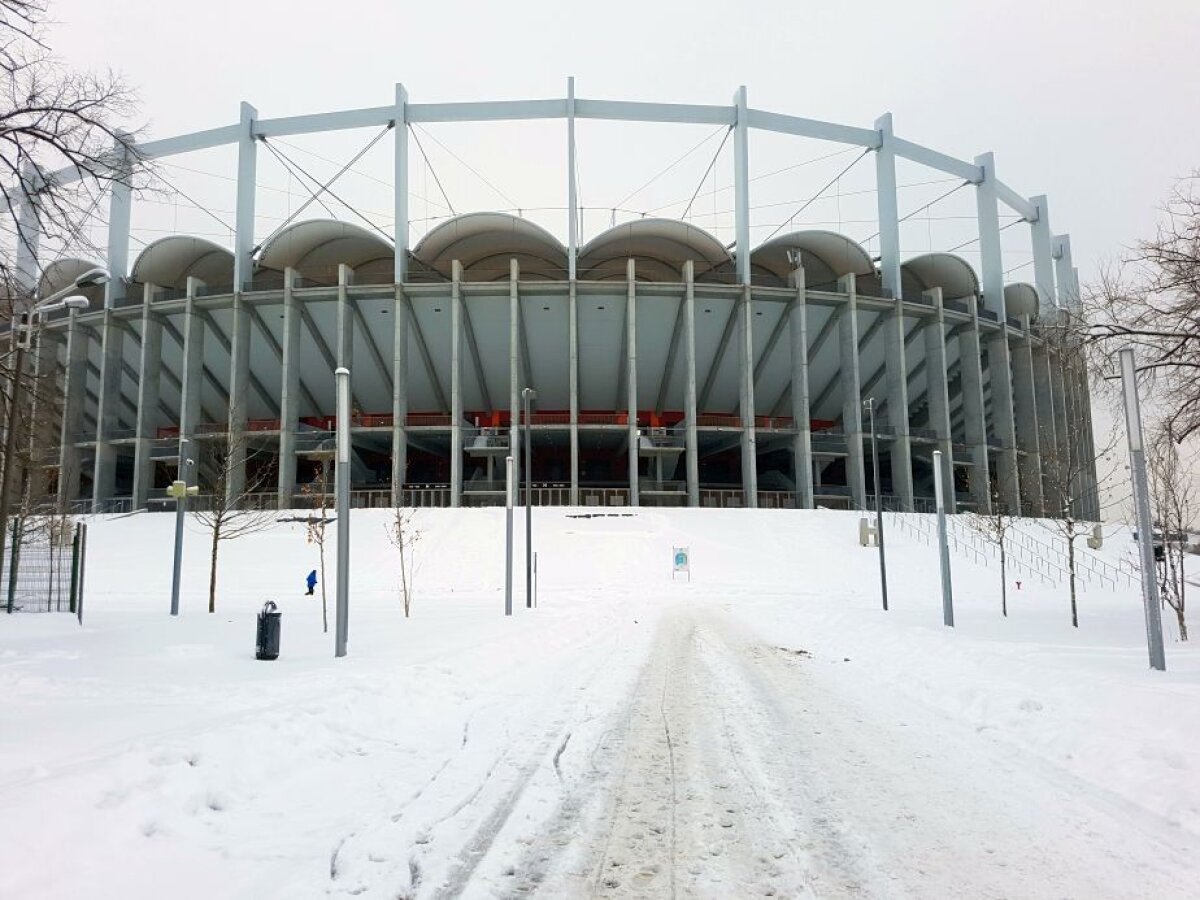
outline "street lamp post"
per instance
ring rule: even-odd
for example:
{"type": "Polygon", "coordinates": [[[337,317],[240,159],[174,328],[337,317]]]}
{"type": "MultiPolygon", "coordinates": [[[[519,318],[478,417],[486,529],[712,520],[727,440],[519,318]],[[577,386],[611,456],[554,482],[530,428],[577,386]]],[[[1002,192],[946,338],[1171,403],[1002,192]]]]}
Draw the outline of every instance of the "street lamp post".
{"type": "Polygon", "coordinates": [[[183,544],[183,529],[186,497],[198,494],[198,486],[188,487],[187,482],[187,467],[193,465],[193,460],[187,456],[185,445],[190,443],[188,439],[181,437],[179,443],[179,457],[177,480],[167,489],[168,495],[175,498],[176,505],[172,585],[170,615],[175,616],[179,615],[179,601],[181,581],[181,568],[183,544]]]}
{"type": "Polygon", "coordinates": [[[335,657],[346,656],[348,630],[349,536],[349,513],[351,438],[350,370],[340,366],[335,372],[337,411],[336,459],[335,478],[337,530],[336,554],[337,558],[335,643],[335,657]]]}
{"type": "Polygon", "coordinates": [[[940,450],[933,450],[933,461],[939,554],[944,623],[948,627],[954,627],[954,620],[950,563],[947,539],[947,533],[943,492],[943,456],[940,450]]]}
{"type": "Polygon", "coordinates": [[[1166,670],[1162,632],[1159,597],[1153,551],[1153,530],[1146,470],[1145,452],[1139,400],[1137,392],[1134,351],[1132,347],[1125,347],[1119,353],[1131,470],[1133,478],[1133,495],[1137,525],[1137,538],[1141,564],[1141,576],[1150,667],[1161,672],[1166,670]]]}
{"type": "Polygon", "coordinates": [[[530,402],[538,396],[536,390],[527,387],[522,390],[524,406],[525,432],[525,457],[524,464],[526,488],[525,504],[526,510],[526,608],[532,608],[532,545],[531,541],[532,469],[530,402]]]}
{"type": "Polygon", "coordinates": [[[32,304],[28,310],[17,312],[12,321],[11,334],[15,343],[13,364],[9,387],[3,471],[0,475],[0,560],[4,557],[7,532],[8,512],[16,448],[16,434],[18,429],[25,351],[31,344],[33,334],[45,314],[63,309],[84,309],[90,304],[88,298],[71,293],[80,289],[105,284],[110,278],[108,271],[102,268],[94,268],[79,275],[70,285],[32,304]]]}
{"type": "Polygon", "coordinates": [[[875,423],[875,409],[874,398],[868,398],[863,404],[864,408],[868,411],[871,431],[872,465],[875,500],[876,522],[876,537],[879,553],[882,607],[884,611],[888,610],[886,569],[882,515],[881,490],[878,456],[878,450],[875,423]]]}

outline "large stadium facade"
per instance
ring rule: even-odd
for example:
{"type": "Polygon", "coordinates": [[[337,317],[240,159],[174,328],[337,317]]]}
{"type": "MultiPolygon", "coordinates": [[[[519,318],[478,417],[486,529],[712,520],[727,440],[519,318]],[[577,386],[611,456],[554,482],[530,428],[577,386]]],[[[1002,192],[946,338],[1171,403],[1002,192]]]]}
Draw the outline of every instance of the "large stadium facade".
{"type": "Polygon", "coordinates": [[[727,107],[575,99],[466,103],[416,104],[398,87],[394,106],[266,120],[245,103],[235,125],[143,144],[141,160],[229,144],[238,147],[236,231],[231,249],[185,234],[165,236],[130,258],[130,190],[117,183],[110,199],[106,259],[61,259],[41,272],[29,251],[38,241],[27,215],[18,265],[43,297],[99,263],[113,275],[89,309],[53,315],[37,334],[31,364],[55,388],[37,412],[33,492],[73,509],[102,511],[161,506],[182,458],[197,460],[191,480],[262,505],[309,506],[320,486],[335,410],[333,370],[352,371],[354,504],[463,506],[503,503],[504,458],[519,446],[524,388],[532,388],[532,501],[543,504],[865,508],[871,492],[871,433],[863,401],[873,398],[882,490],[895,509],[927,509],[933,498],[932,451],[945,459],[947,508],[984,510],[999,502],[1030,514],[1056,514],[1068,503],[1078,517],[1098,518],[1087,381],[1049,337],[1061,310],[1078,302],[1069,238],[1051,233],[1045,197],[1025,198],[997,179],[990,153],[965,162],[897,137],[887,115],[866,130],[751,109],[742,88],[727,107]],[[408,125],[424,122],[563,119],[571,173],[576,119],[726,124],[733,135],[736,239],[730,247],[683,221],[648,218],[625,222],[579,244],[574,176],[568,179],[568,243],[516,215],[481,212],[452,217],[409,247],[408,125]],[[395,144],[394,227],[391,235],[331,219],[298,222],[255,244],[255,153],[264,138],[391,124],[395,144]],[[799,230],[750,246],[748,153],[751,133],[762,130],[855,145],[875,156],[880,251],[876,260],[851,239],[829,231],[799,230]],[[895,172],[899,156],[971,183],[977,200],[981,271],[948,252],[901,258],[895,172]],[[1010,207],[1030,230],[1034,282],[1004,284],[999,205],[1010,207]],[[1051,459],[1075,461],[1070,489],[1049,476],[1051,459]]]}

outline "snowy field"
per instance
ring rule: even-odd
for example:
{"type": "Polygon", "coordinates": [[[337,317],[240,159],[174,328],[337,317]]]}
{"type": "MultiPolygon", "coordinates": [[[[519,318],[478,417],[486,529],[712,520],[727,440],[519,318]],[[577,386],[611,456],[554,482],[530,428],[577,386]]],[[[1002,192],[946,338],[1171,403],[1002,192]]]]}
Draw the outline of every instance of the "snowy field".
{"type": "MultiPolygon", "coordinates": [[[[382,511],[354,513],[349,657],[335,661],[331,634],[322,634],[319,598],[301,596],[317,555],[294,523],[223,546],[216,615],[207,614],[207,550],[202,533],[189,524],[182,616],[168,617],[172,516],[146,515],[95,521],[90,531],[84,627],[67,615],[18,614],[0,621],[0,897],[664,897],[1195,897],[1200,879],[1200,651],[1178,642],[1167,610],[1167,674],[1149,672],[1138,588],[1082,592],[1079,630],[1071,628],[1066,586],[1009,581],[1010,618],[1001,618],[997,570],[954,556],[957,628],[942,628],[936,554],[910,531],[889,530],[890,613],[879,609],[877,551],[858,547],[854,513],[714,510],[615,511],[535,509],[540,574],[539,609],[526,611],[520,580],[514,617],[503,617],[503,510],[422,511],[413,619],[403,619],[382,511]],[[254,614],[270,598],[284,609],[280,660],[254,660],[254,614]],[[691,548],[692,581],[671,580],[671,547],[691,548]]],[[[1100,554],[1113,561],[1133,549],[1127,534],[1111,537],[1100,554]]]]}

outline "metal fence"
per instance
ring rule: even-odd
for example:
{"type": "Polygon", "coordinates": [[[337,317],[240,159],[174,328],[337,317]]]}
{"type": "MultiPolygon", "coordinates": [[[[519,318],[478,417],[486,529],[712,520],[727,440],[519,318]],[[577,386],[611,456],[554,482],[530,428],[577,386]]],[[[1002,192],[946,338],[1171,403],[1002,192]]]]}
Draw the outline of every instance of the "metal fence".
{"type": "Polygon", "coordinates": [[[4,586],[4,612],[69,612],[77,615],[82,622],[84,561],[86,552],[86,524],[55,517],[32,522],[28,519],[15,520],[10,538],[11,542],[7,559],[0,561],[0,584],[4,586]]]}

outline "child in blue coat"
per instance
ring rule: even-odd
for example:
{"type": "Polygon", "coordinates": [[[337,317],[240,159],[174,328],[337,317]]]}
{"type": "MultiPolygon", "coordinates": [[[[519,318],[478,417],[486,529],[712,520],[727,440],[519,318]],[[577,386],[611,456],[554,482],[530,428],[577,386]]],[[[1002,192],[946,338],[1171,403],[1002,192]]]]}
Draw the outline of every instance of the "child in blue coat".
{"type": "Polygon", "coordinates": [[[306,595],[310,596],[314,594],[314,590],[318,580],[317,574],[316,570],[312,570],[306,577],[307,589],[306,595]]]}

